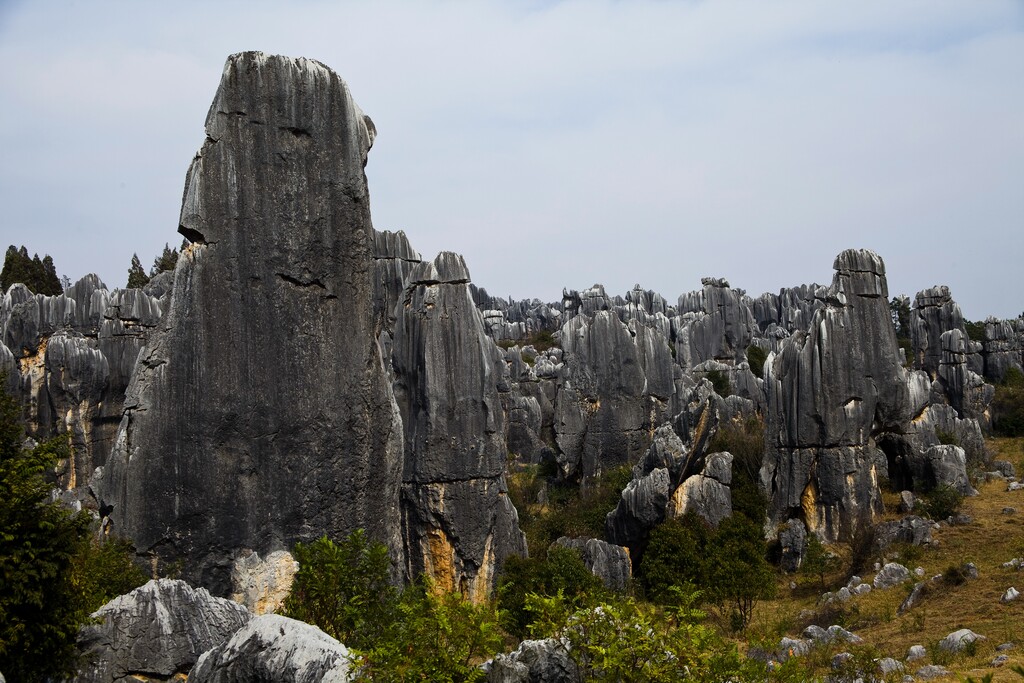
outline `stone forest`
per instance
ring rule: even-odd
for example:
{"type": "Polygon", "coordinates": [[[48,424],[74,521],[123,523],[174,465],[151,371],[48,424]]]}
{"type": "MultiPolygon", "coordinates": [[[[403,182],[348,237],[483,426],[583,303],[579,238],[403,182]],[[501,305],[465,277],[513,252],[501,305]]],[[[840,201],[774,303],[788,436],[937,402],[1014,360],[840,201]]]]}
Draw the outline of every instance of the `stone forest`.
{"type": "Polygon", "coordinates": [[[495,297],[471,280],[470,267],[457,252],[421,258],[412,235],[373,228],[364,168],[377,132],[337,74],[317,61],[247,52],[229,56],[205,124],[206,138],[186,174],[175,261],[124,288],[110,288],[94,275],[50,289],[5,279],[0,306],[0,366],[5,378],[0,558],[0,668],[7,681],[580,681],[1021,680],[1023,647],[1024,487],[1017,480],[1024,454],[1024,319],[969,321],[947,287],[926,282],[914,298],[890,294],[882,255],[857,247],[836,254],[829,284],[782,283],[780,291],[753,296],[714,276],[673,300],[639,286],[619,296],[597,284],[548,302],[495,297]]]}

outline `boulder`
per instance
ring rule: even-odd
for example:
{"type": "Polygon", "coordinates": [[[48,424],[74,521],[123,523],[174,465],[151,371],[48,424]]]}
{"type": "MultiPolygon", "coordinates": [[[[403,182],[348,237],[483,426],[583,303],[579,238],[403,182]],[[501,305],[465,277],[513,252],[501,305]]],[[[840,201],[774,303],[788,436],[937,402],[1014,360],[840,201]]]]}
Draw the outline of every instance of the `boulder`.
{"type": "Polygon", "coordinates": [[[1000,600],[1004,604],[1012,602],[1018,599],[1020,595],[1019,591],[1013,587],[1009,587],[1004,593],[1000,600]]]}
{"type": "Polygon", "coordinates": [[[605,587],[618,592],[622,592],[626,590],[630,581],[632,564],[628,549],[622,546],[614,545],[598,539],[588,538],[575,538],[561,537],[555,543],[560,546],[577,550],[581,555],[585,565],[594,575],[601,579],[605,587]]]}
{"type": "Polygon", "coordinates": [[[182,580],[156,579],[109,602],[92,615],[96,622],[82,628],[78,638],[78,647],[83,659],[76,680],[80,683],[113,683],[131,676],[165,680],[176,674],[187,673],[204,652],[219,645],[253,618],[248,610],[232,601],[213,597],[204,588],[194,589],[182,580]]]}
{"type": "Polygon", "coordinates": [[[268,614],[254,618],[225,642],[204,653],[188,675],[188,683],[239,683],[243,681],[255,683],[345,683],[353,678],[351,655],[346,647],[314,626],[278,615],[268,614]]]}
{"type": "Polygon", "coordinates": [[[913,545],[926,545],[931,543],[932,522],[916,515],[908,515],[896,521],[883,522],[874,529],[874,544],[876,549],[881,552],[898,543],[913,545]]]}
{"type": "Polygon", "coordinates": [[[960,629],[949,634],[939,641],[939,647],[945,651],[956,653],[961,651],[970,645],[980,640],[985,640],[985,637],[975,633],[969,629],[960,629]]]}
{"type": "Polygon", "coordinates": [[[500,654],[483,665],[487,683],[560,683],[577,680],[579,673],[575,664],[568,655],[567,646],[554,639],[524,640],[515,651],[505,654],[500,654]]]}
{"type": "Polygon", "coordinates": [[[807,536],[806,527],[800,519],[794,518],[788,521],[779,534],[781,553],[780,567],[787,572],[796,572],[801,566],[807,542],[807,536]]]}
{"type": "Polygon", "coordinates": [[[179,256],[169,308],[133,373],[114,447],[96,488],[114,532],[130,538],[141,553],[152,553],[162,565],[183,560],[183,576],[222,594],[228,594],[234,553],[252,549],[262,556],[323,535],[340,539],[358,527],[388,546],[397,565],[403,567],[399,497],[403,451],[402,424],[376,339],[371,274],[372,234],[364,167],[376,131],[336,73],[316,61],[245,52],[229,57],[206,122],[206,140],[187,174],[179,230],[191,243],[179,256]]]}
{"type": "Polygon", "coordinates": [[[977,492],[971,485],[967,469],[967,461],[965,451],[961,447],[953,445],[937,445],[930,448],[926,451],[925,456],[930,464],[936,486],[948,486],[964,496],[975,496],[977,492]]]}
{"type": "Polygon", "coordinates": [[[876,589],[887,589],[901,584],[910,579],[910,571],[904,566],[897,563],[886,563],[874,578],[873,584],[876,589]]]}

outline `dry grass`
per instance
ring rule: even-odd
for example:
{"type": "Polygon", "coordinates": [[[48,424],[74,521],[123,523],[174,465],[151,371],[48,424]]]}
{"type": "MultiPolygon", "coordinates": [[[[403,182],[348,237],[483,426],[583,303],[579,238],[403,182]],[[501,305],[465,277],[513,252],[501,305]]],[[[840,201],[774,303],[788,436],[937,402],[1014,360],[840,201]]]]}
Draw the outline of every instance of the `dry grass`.
{"type": "MultiPolygon", "coordinates": [[[[907,666],[910,673],[922,664],[941,663],[957,675],[946,680],[956,681],[967,675],[978,679],[991,672],[994,681],[1023,681],[1007,667],[1024,664],[1024,597],[1004,606],[999,599],[1010,585],[1024,592],[1024,571],[1002,568],[1002,564],[1015,557],[1024,557],[1024,491],[1007,491],[1005,481],[977,484],[980,495],[966,499],[961,510],[974,519],[970,525],[952,527],[945,525],[933,532],[934,545],[923,550],[907,568],[923,567],[926,578],[945,572],[950,567],[973,561],[978,568],[979,578],[955,587],[938,580],[924,598],[909,612],[899,616],[896,611],[913,584],[882,591],[876,590],[847,602],[842,612],[828,615],[857,633],[882,656],[890,656],[902,662],[910,645],[920,644],[929,649],[930,657],[907,666]],[[940,639],[959,628],[968,628],[986,637],[971,654],[948,659],[939,654],[931,655],[940,639]],[[989,666],[998,644],[1013,640],[1018,647],[1005,653],[1011,658],[1007,665],[996,670],[989,666]],[[1017,510],[1012,516],[1001,512],[1009,506],[1017,510]]],[[[819,612],[817,601],[820,590],[816,585],[802,585],[791,591],[789,582],[814,583],[803,577],[786,577],[780,580],[779,598],[760,604],[749,631],[752,642],[771,643],[786,633],[796,636],[808,621],[807,612],[819,612]]],[[[992,439],[988,444],[997,458],[1011,461],[1023,475],[1024,439],[992,439]]],[[[842,585],[846,575],[835,575],[833,585],[842,585]]],[[[874,573],[867,573],[863,578],[868,581],[874,573]]]]}

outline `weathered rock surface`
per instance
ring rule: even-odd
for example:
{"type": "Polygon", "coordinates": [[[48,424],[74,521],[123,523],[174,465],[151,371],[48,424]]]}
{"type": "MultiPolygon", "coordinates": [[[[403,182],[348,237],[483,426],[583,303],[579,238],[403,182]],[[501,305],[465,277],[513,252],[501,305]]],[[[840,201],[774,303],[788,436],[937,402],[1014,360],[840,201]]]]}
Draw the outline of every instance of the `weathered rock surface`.
{"type": "Polygon", "coordinates": [[[959,652],[976,641],[987,639],[985,637],[974,632],[969,629],[960,629],[949,634],[939,641],[939,647],[950,652],[959,652]]]}
{"type": "Polygon", "coordinates": [[[251,614],[243,607],[229,600],[212,597],[204,588],[194,589],[182,581],[161,579],[151,581],[129,593],[114,599],[95,613],[98,623],[83,627],[79,635],[79,649],[83,654],[83,662],[75,679],[78,683],[112,683],[130,676],[139,676],[151,680],[167,680],[176,674],[187,673],[204,652],[221,644],[251,619],[251,614]]]}
{"type": "Polygon", "coordinates": [[[632,565],[629,550],[625,547],[611,544],[599,539],[587,538],[576,538],[560,537],[555,543],[560,546],[577,550],[580,554],[588,570],[602,580],[603,584],[609,589],[620,592],[625,591],[631,578],[632,565]]]}
{"type": "Polygon", "coordinates": [[[760,479],[770,498],[770,517],[778,524],[799,513],[810,529],[829,541],[850,537],[860,522],[873,523],[882,510],[878,479],[886,470],[886,458],[874,443],[873,434],[887,429],[897,431],[914,415],[909,380],[901,364],[890,314],[884,264],[879,256],[869,251],[847,250],[835,260],[836,273],[831,287],[816,294],[824,304],[814,312],[808,331],[795,333],[765,365],[769,412],[765,457],[760,479]]]}
{"type": "Polygon", "coordinates": [[[133,374],[117,439],[97,489],[115,532],[131,538],[140,552],[154,553],[162,562],[184,558],[184,576],[224,595],[230,591],[231,553],[248,548],[263,555],[324,534],[338,538],[359,527],[389,545],[397,561],[401,559],[399,495],[403,432],[375,336],[371,266],[371,225],[363,166],[375,132],[336,73],[311,60],[243,53],[229,57],[206,123],[207,139],[188,172],[179,231],[193,243],[179,257],[169,311],[133,374]]]}
{"type": "Polygon", "coordinates": [[[563,644],[553,639],[523,641],[515,651],[505,654],[501,654],[483,665],[487,683],[560,683],[577,680],[579,673],[563,644]]]}
{"type": "Polygon", "coordinates": [[[504,472],[507,449],[504,437],[504,412],[496,389],[504,359],[486,335],[468,289],[469,273],[462,257],[445,251],[432,261],[417,264],[409,278],[395,327],[394,348],[395,393],[405,431],[405,452],[402,498],[402,510],[408,575],[428,574],[443,588],[462,591],[479,601],[487,597],[497,581],[497,572],[507,555],[526,553],[525,538],[518,527],[518,516],[507,495],[504,472]]]}
{"type": "Polygon", "coordinates": [[[240,554],[233,563],[231,579],[232,583],[231,599],[243,605],[256,615],[275,613],[282,608],[283,604],[289,593],[299,567],[289,551],[276,551],[269,554],[265,559],[261,559],[258,553],[251,551],[240,554]]]}
{"type": "Polygon", "coordinates": [[[265,615],[254,618],[226,641],[202,655],[187,677],[191,683],[344,683],[352,679],[350,653],[346,647],[314,626],[278,615],[265,615]]]}

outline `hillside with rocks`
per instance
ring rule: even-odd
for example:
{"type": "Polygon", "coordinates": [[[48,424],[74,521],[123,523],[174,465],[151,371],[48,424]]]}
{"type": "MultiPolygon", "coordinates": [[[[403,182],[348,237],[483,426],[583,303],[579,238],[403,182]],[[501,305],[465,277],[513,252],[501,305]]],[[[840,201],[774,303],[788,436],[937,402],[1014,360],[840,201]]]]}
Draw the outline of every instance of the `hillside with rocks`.
{"type": "MultiPolygon", "coordinates": [[[[53,472],[57,499],[95,516],[103,535],[126,539],[154,577],[176,570],[182,581],[157,580],[107,605],[80,639],[90,661],[76,681],[115,681],[134,674],[162,681],[191,670],[188,680],[350,680],[346,647],[313,627],[273,614],[290,588],[294,545],[364,531],[387,548],[396,585],[427,576],[434,586],[482,605],[493,598],[506,563],[548,550],[531,546],[523,505],[542,506],[555,486],[586,496],[616,472],[628,472],[599,533],[558,543],[578,550],[592,572],[620,591],[629,586],[656,528],[694,514],[714,529],[731,516],[744,475],[764,496],[763,538],[778,548],[782,570],[799,571],[812,537],[829,547],[854,546],[869,534],[879,560],[898,548],[939,546],[978,520],[923,520],[912,503],[936,488],[1005,503],[1005,533],[1024,544],[1016,510],[1024,510],[1012,453],[996,459],[987,438],[1012,416],[995,409],[996,387],[1024,372],[1024,319],[968,322],[946,286],[927,286],[911,300],[889,296],[884,259],[866,248],[837,254],[831,284],[796,284],[754,297],[717,276],[672,300],[639,286],[619,297],[600,286],[565,290],[557,301],[503,299],[474,284],[464,258],[450,251],[425,259],[414,249],[415,233],[379,231],[372,224],[364,167],[378,131],[337,74],[319,62],[248,52],[230,56],[206,120],[206,138],[187,172],[178,232],[187,242],[174,268],[138,288],[111,289],[92,274],[53,296],[14,283],[0,298],[0,366],[33,440],[64,436],[73,453],[53,472]],[[753,461],[718,447],[744,428],[763,444],[753,461]],[[527,470],[547,477],[525,502],[513,500],[512,477],[527,470]],[[138,644],[147,642],[170,661],[160,663],[138,644]]],[[[529,642],[489,664],[488,681],[572,680],[549,649],[529,642]]],[[[881,561],[872,583],[842,579],[841,596],[799,593],[807,608],[872,599],[864,594],[890,581],[924,591],[933,567],[919,573],[881,561]]],[[[838,632],[816,626],[760,655],[772,662],[858,636],[833,623],[838,632]]],[[[1004,604],[1019,628],[1024,615],[1008,584],[1004,604]]],[[[1023,630],[988,638],[1020,645],[1023,630]]],[[[897,671],[926,678],[904,657],[897,671]]]]}

